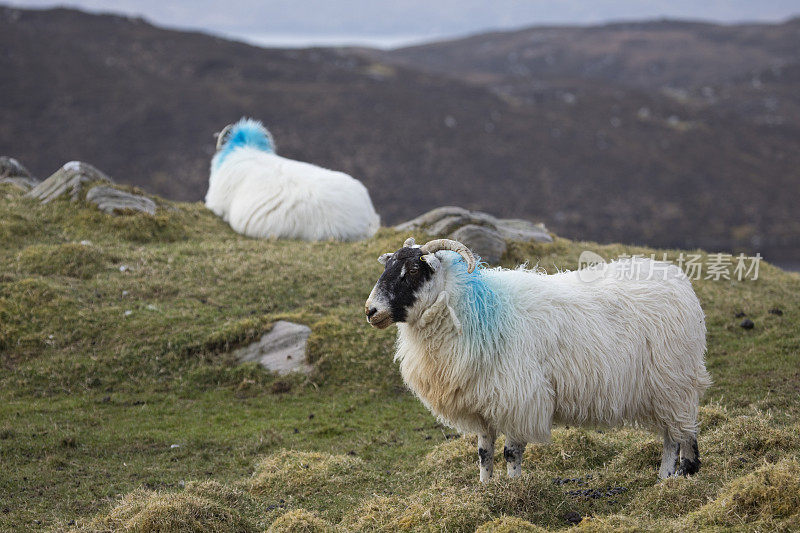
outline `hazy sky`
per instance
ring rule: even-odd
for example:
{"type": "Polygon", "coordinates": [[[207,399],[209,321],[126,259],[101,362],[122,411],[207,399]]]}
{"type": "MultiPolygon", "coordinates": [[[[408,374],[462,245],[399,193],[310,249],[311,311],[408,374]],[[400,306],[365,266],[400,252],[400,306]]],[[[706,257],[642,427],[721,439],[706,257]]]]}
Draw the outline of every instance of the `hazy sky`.
{"type": "Polygon", "coordinates": [[[94,0],[68,0],[61,2],[42,0],[15,0],[12,4],[21,7],[50,7],[57,4],[77,7],[93,11],[107,11],[141,16],[159,25],[180,28],[200,29],[262,43],[295,46],[313,44],[368,44],[390,46],[403,43],[473,33],[491,29],[504,29],[543,24],[585,24],[616,20],[645,19],[662,17],[700,19],[724,22],[755,21],[778,21],[800,14],[800,2],[796,0],[709,0],[702,2],[695,0],[398,0],[239,0],[232,2],[217,0],[117,0],[113,2],[94,0]]]}

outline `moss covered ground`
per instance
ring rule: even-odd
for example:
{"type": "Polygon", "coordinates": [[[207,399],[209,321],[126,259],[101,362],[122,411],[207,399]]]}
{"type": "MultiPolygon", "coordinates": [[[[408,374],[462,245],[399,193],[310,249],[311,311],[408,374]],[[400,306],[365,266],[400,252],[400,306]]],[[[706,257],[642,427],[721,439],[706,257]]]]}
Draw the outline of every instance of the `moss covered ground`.
{"type": "MultiPolygon", "coordinates": [[[[656,480],[660,445],[655,436],[637,429],[557,428],[550,444],[527,447],[521,479],[506,479],[498,450],[495,480],[484,487],[477,482],[475,442],[441,426],[404,387],[391,355],[395,328],[372,330],[363,319],[363,303],[381,268],[375,257],[398,247],[406,236],[384,228],[368,242],[343,244],[252,240],[237,235],[201,205],[160,202],[159,214],[111,217],[81,202],[57,201],[42,207],[8,184],[0,187],[0,531],[55,530],[106,531],[419,531],[664,530],[790,530],[800,528],[800,355],[800,277],[762,263],[758,281],[696,281],[695,287],[708,317],[708,369],[715,382],[702,402],[700,446],[704,466],[699,475],[686,479],[656,480]],[[309,354],[315,368],[309,376],[277,377],[252,364],[238,365],[229,355],[230,349],[257,338],[280,318],[310,325],[309,354]],[[750,331],[739,327],[742,311],[756,324],[750,331]]],[[[502,263],[508,267],[526,261],[550,271],[576,267],[580,251],[589,248],[607,257],[653,251],[645,248],[557,240],[552,244],[512,244],[502,263]]]]}

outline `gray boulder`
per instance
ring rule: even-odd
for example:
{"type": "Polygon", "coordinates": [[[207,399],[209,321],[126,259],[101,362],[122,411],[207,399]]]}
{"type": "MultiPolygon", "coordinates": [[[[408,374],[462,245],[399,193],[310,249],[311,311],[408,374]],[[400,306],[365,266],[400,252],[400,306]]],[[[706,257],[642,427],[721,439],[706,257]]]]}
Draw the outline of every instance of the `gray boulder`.
{"type": "Polygon", "coordinates": [[[45,204],[65,194],[69,194],[72,201],[76,201],[80,196],[81,191],[86,184],[99,182],[112,183],[111,179],[101,171],[86,163],[75,161],[67,163],[48,178],[29,191],[28,196],[39,200],[45,204]]]}
{"type": "Polygon", "coordinates": [[[138,195],[124,191],[108,186],[95,186],[88,191],[86,195],[86,201],[95,204],[100,210],[110,214],[118,214],[133,211],[143,212],[154,216],[156,209],[156,205],[154,201],[144,196],[138,195]]]}
{"type": "Polygon", "coordinates": [[[38,183],[36,179],[32,177],[29,171],[19,161],[14,158],[6,156],[0,156],[0,183],[10,183],[24,190],[29,190],[38,183]]]}
{"type": "Polygon", "coordinates": [[[501,219],[480,211],[471,211],[455,205],[436,208],[409,221],[395,226],[397,231],[411,231],[420,230],[434,236],[450,238],[464,243],[487,263],[497,263],[506,251],[508,241],[541,242],[548,243],[554,241],[545,226],[520,219],[501,219]]]}
{"type": "Polygon", "coordinates": [[[450,234],[449,238],[456,240],[464,244],[469,248],[480,256],[482,260],[488,263],[498,263],[507,249],[506,242],[502,235],[496,230],[486,226],[481,226],[473,224],[467,224],[457,229],[450,234]]]}
{"type": "Polygon", "coordinates": [[[497,229],[505,239],[513,241],[538,242],[550,243],[554,240],[543,223],[535,223],[521,219],[499,219],[497,222],[497,229]]]}
{"type": "Polygon", "coordinates": [[[263,335],[260,340],[237,350],[233,353],[240,362],[258,361],[265,368],[282,375],[292,372],[308,373],[312,370],[306,359],[306,346],[311,330],[308,326],[285,321],[277,321],[269,332],[263,335]]]}

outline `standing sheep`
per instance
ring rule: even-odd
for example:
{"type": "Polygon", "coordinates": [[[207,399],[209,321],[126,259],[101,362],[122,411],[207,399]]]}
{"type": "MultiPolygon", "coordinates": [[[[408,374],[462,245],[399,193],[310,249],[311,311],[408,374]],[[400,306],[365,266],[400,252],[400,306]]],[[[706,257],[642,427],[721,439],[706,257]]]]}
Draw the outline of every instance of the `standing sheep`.
{"type": "Polygon", "coordinates": [[[216,153],[212,160],[208,191],[205,200],[206,206],[228,223],[236,232],[252,237],[297,239],[310,241],[329,240],[352,241],[370,238],[379,228],[380,220],[374,209],[367,190],[360,182],[345,173],[329,170],[307,163],[286,159],[276,154],[272,136],[260,122],[244,118],[235,124],[226,126],[218,136],[216,153]]]}
{"type": "Polygon", "coordinates": [[[700,466],[697,438],[698,401],[711,382],[704,365],[705,333],[704,313],[688,279],[678,267],[645,259],[611,262],[591,272],[591,280],[581,271],[547,275],[523,269],[478,268],[474,256],[464,244],[445,239],[434,240],[420,247],[409,238],[401,249],[378,258],[385,268],[364,305],[368,322],[377,329],[398,323],[396,360],[407,385],[442,422],[464,433],[478,434],[481,482],[492,477],[495,435],[506,434],[505,456],[509,477],[521,474],[521,458],[527,442],[549,441],[552,423],[614,426],[630,421],[648,427],[664,438],[659,477],[697,473],[700,466]]]}

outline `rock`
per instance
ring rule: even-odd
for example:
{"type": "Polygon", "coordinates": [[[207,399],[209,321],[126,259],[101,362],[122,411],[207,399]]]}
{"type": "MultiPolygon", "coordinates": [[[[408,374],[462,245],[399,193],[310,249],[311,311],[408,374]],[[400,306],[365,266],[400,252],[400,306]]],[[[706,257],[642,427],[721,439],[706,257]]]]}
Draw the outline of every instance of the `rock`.
{"type": "Polygon", "coordinates": [[[468,246],[485,261],[492,263],[498,262],[507,248],[506,241],[543,242],[553,242],[552,238],[544,225],[518,219],[499,219],[489,214],[478,211],[471,211],[457,206],[447,206],[434,209],[402,224],[395,226],[397,231],[408,231],[421,230],[431,235],[459,240],[468,246]]]}
{"type": "Polygon", "coordinates": [[[31,178],[30,172],[17,160],[11,157],[5,156],[0,156],[0,177],[4,178],[9,177],[18,177],[31,178]]]}
{"type": "Polygon", "coordinates": [[[39,183],[29,178],[21,177],[6,177],[4,178],[0,178],[0,184],[7,183],[11,184],[16,186],[24,191],[28,191],[34,187],[39,183]]]}
{"type": "Polygon", "coordinates": [[[469,224],[459,228],[450,235],[451,238],[464,244],[480,256],[481,259],[489,263],[498,263],[507,249],[506,241],[499,232],[488,227],[469,224]]]}
{"type": "Polygon", "coordinates": [[[569,523],[574,525],[580,523],[582,520],[582,516],[575,510],[566,512],[563,516],[564,520],[569,523]]]}
{"type": "Polygon", "coordinates": [[[306,360],[306,344],[312,329],[304,325],[283,321],[277,321],[269,332],[263,335],[260,340],[235,351],[234,354],[240,362],[257,361],[268,370],[275,371],[282,375],[295,371],[306,373],[310,372],[311,367],[306,360]]]}
{"type": "Polygon", "coordinates": [[[0,183],[10,183],[24,190],[28,190],[36,186],[38,182],[22,164],[16,159],[6,156],[0,156],[0,183]]]}
{"type": "Polygon", "coordinates": [[[552,238],[545,226],[541,223],[534,223],[526,220],[518,219],[498,219],[497,229],[504,239],[515,241],[553,242],[552,238]]]}
{"type": "Polygon", "coordinates": [[[72,201],[76,201],[85,184],[99,182],[114,183],[109,177],[91,165],[81,162],[73,161],[66,164],[44,181],[40,183],[28,192],[28,196],[39,200],[45,204],[69,192],[72,201]]]}
{"type": "Polygon", "coordinates": [[[86,201],[95,204],[100,210],[110,214],[117,214],[124,213],[128,211],[136,211],[154,215],[156,210],[156,204],[149,198],[124,191],[108,186],[97,186],[92,188],[87,192],[86,201]]]}
{"type": "Polygon", "coordinates": [[[781,316],[783,315],[783,311],[779,308],[773,308],[768,311],[769,313],[777,316],[781,316]]]}
{"type": "Polygon", "coordinates": [[[747,316],[747,314],[743,311],[739,311],[734,315],[736,319],[737,318],[742,318],[747,316]]]}
{"type": "Polygon", "coordinates": [[[749,330],[753,329],[755,325],[753,321],[747,318],[746,318],[740,323],[740,327],[744,329],[749,330]]]}
{"type": "Polygon", "coordinates": [[[453,216],[469,216],[469,211],[463,208],[452,206],[445,206],[436,208],[402,224],[395,226],[396,230],[401,231],[421,229],[425,228],[446,217],[453,216]]]}

